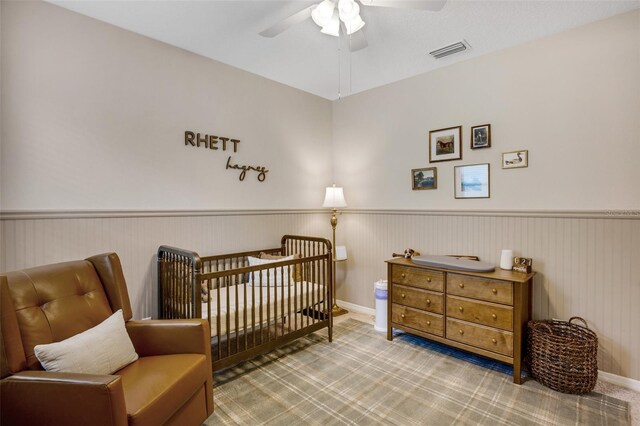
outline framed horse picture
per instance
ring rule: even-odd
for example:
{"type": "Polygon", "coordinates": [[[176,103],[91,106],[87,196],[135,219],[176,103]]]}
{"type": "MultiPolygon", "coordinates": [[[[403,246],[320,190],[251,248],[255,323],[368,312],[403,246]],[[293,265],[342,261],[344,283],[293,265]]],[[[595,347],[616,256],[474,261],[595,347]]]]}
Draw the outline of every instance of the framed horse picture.
{"type": "Polygon", "coordinates": [[[457,160],[462,159],[461,139],[462,135],[462,126],[434,130],[429,132],[429,162],[435,162],[457,160]]]}

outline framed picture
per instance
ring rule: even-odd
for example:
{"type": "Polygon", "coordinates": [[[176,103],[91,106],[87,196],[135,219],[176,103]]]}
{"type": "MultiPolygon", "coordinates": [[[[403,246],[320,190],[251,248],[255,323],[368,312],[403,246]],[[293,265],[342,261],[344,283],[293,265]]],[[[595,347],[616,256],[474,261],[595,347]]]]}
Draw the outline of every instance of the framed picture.
{"type": "Polygon", "coordinates": [[[506,152],[502,153],[502,168],[504,169],[519,168],[528,167],[528,150],[522,150],[518,151],[506,152]]]}
{"type": "Polygon", "coordinates": [[[426,190],[437,189],[437,170],[436,166],[431,168],[412,169],[411,173],[412,175],[412,190],[426,190]]]}
{"type": "Polygon", "coordinates": [[[435,130],[429,132],[429,161],[433,162],[457,160],[462,158],[461,141],[462,126],[448,128],[435,130]]]}
{"type": "Polygon", "coordinates": [[[471,149],[489,148],[491,145],[491,124],[484,124],[486,125],[475,126],[471,128],[471,149]]]}
{"type": "Polygon", "coordinates": [[[478,164],[459,166],[454,167],[454,194],[456,199],[467,198],[490,198],[490,165],[486,163],[484,164],[478,164]]]}

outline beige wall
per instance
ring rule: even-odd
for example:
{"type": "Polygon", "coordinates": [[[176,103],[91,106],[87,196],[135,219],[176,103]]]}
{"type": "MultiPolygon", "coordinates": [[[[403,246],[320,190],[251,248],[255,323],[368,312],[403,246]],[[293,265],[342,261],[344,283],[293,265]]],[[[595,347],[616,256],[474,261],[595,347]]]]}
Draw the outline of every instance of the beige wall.
{"type": "Polygon", "coordinates": [[[334,102],[333,124],[335,180],[344,187],[351,207],[371,209],[453,209],[457,210],[540,209],[578,210],[589,209],[640,209],[640,166],[640,10],[492,54],[473,59],[334,102]],[[491,163],[491,199],[455,200],[453,193],[453,166],[475,163],[491,163]],[[463,160],[428,164],[428,131],[463,125],[463,160]],[[437,166],[439,189],[432,191],[411,191],[410,169],[437,166]],[[492,125],[492,148],[471,151],[470,146],[470,127],[487,123],[492,125]],[[501,152],[529,149],[530,165],[525,169],[501,170],[501,152]]]}
{"type": "Polygon", "coordinates": [[[329,101],[46,3],[2,1],[2,132],[1,203],[4,210],[45,209],[196,209],[316,208],[323,194],[323,187],[331,182],[331,105],[329,101]],[[185,129],[242,140],[237,153],[208,150],[183,146],[185,129]],[[243,183],[238,180],[239,172],[224,169],[229,154],[235,164],[268,166],[266,182],[258,183],[255,172],[249,172],[243,183]]]}

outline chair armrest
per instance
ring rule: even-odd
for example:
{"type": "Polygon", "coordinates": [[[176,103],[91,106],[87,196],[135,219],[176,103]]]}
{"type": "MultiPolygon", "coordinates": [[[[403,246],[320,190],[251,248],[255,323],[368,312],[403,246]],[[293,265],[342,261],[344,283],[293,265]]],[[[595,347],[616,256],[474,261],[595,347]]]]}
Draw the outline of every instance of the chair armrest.
{"type": "Polygon", "coordinates": [[[125,426],[128,422],[122,383],[119,376],[48,372],[44,371],[23,371],[8,377],[0,381],[0,401],[2,406],[0,424],[5,425],[19,424],[78,425],[86,425],[125,426]]]}
{"type": "Polygon", "coordinates": [[[189,353],[206,354],[210,361],[211,354],[210,330],[207,319],[178,319],[176,320],[155,320],[127,321],[126,327],[136,351],[141,356],[146,356],[189,353]]]}

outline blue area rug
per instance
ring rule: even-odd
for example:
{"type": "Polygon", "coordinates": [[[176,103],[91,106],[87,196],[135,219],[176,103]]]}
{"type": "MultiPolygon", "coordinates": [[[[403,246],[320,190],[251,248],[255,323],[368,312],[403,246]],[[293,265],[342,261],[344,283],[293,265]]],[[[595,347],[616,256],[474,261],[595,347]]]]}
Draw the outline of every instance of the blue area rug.
{"type": "MultiPolygon", "coordinates": [[[[511,376],[513,375],[513,369],[510,365],[497,361],[454,348],[417,336],[409,334],[399,330],[394,329],[394,339],[398,339],[412,345],[418,346],[435,352],[477,365],[481,367],[502,373],[511,376]]],[[[527,371],[523,370],[522,374],[524,378],[529,376],[527,371]]]]}

